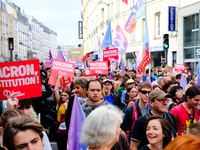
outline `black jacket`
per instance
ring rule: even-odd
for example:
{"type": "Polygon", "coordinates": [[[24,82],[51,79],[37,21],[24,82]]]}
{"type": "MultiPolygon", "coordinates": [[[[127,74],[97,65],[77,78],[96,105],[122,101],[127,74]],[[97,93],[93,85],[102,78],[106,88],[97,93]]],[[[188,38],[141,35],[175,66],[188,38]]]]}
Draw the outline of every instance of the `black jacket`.
{"type": "Polygon", "coordinates": [[[49,85],[45,82],[45,83],[42,84],[45,86],[46,91],[42,91],[42,96],[41,97],[31,98],[33,107],[36,112],[37,113],[41,113],[42,105],[42,101],[51,96],[52,95],[52,91],[49,85]]]}
{"type": "Polygon", "coordinates": [[[66,135],[68,139],[68,134],[70,122],[72,110],[73,105],[74,101],[74,96],[73,96],[71,97],[70,97],[69,101],[66,115],[65,119],[66,127],[67,133],[66,131],[67,135],[66,135]]]}
{"type": "Polygon", "coordinates": [[[121,101],[118,95],[111,92],[111,96],[114,103],[117,107],[119,107],[121,103],[121,101]]]}

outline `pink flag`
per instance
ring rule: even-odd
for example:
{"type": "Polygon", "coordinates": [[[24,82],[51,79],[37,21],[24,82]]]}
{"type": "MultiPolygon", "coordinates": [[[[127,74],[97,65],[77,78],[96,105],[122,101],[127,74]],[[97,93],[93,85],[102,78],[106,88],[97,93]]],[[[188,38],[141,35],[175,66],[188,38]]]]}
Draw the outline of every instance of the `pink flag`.
{"type": "Polygon", "coordinates": [[[100,35],[97,42],[97,48],[99,49],[99,53],[100,61],[103,61],[103,53],[101,47],[100,35]]]}
{"type": "Polygon", "coordinates": [[[113,47],[118,48],[119,57],[118,61],[118,64],[120,64],[122,58],[126,50],[128,43],[128,42],[120,26],[118,26],[117,25],[116,34],[113,40],[113,47]]]}
{"type": "Polygon", "coordinates": [[[138,66],[140,65],[141,61],[138,50],[136,53],[136,57],[134,70],[137,72],[138,72],[138,66]]]}

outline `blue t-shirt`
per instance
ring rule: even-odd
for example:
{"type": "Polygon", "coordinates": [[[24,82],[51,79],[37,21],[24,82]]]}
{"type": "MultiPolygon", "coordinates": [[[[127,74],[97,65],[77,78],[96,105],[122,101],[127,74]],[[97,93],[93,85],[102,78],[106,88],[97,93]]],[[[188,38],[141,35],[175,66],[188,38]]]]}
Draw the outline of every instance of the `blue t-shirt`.
{"type": "Polygon", "coordinates": [[[104,99],[104,101],[106,101],[112,104],[113,105],[115,105],[113,100],[112,99],[111,95],[107,96],[105,96],[104,99]]]}

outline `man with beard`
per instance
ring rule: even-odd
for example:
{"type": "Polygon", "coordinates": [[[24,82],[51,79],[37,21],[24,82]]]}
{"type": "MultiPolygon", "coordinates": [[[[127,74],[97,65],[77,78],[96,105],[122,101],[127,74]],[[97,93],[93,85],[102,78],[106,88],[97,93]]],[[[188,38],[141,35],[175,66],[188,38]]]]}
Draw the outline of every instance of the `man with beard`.
{"type": "Polygon", "coordinates": [[[112,80],[108,79],[105,79],[103,82],[103,90],[105,93],[105,95],[104,100],[112,104],[113,105],[115,105],[119,107],[119,106],[121,103],[121,101],[119,97],[117,97],[119,96],[111,92],[112,87],[113,85],[112,84],[112,80]]]}
{"type": "Polygon", "coordinates": [[[168,103],[167,97],[171,97],[171,95],[165,93],[164,91],[156,89],[151,92],[150,93],[148,97],[149,105],[150,103],[151,109],[145,115],[138,118],[135,123],[131,134],[131,140],[130,149],[132,150],[136,150],[148,144],[149,143],[146,136],[146,132],[144,127],[146,119],[151,116],[156,115],[160,116],[167,119],[172,129],[172,139],[177,136],[178,129],[177,124],[175,118],[173,114],[169,112],[167,112],[167,101],[168,103]]]}

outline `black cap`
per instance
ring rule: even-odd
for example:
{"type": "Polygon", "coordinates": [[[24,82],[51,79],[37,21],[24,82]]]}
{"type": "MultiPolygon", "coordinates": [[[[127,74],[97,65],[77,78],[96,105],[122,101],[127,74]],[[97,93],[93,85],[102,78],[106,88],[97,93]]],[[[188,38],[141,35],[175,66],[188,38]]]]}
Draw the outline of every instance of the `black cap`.
{"type": "Polygon", "coordinates": [[[104,79],[103,84],[106,82],[110,82],[112,85],[112,80],[108,78],[106,79],[104,79]]]}

